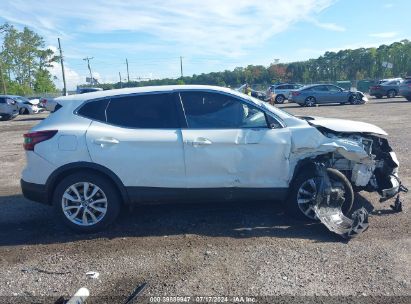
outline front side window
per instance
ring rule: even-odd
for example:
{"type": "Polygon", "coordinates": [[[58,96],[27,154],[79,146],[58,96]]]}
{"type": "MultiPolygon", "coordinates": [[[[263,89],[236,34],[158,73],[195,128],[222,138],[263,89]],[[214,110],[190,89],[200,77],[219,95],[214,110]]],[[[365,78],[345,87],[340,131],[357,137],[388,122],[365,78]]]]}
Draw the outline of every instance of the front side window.
{"type": "Polygon", "coordinates": [[[164,93],[160,94],[134,95],[120,97],[113,97],[111,98],[106,111],[107,122],[114,125],[130,128],[160,129],[175,128],[179,128],[176,106],[172,94],[164,93]]]}
{"type": "Polygon", "coordinates": [[[229,95],[207,92],[194,92],[181,92],[180,94],[187,122],[189,128],[222,129],[255,128],[268,128],[265,114],[257,108],[242,102],[238,99],[229,95]]]}
{"type": "Polygon", "coordinates": [[[332,92],[341,92],[341,89],[335,86],[327,86],[328,90],[332,92]]]}

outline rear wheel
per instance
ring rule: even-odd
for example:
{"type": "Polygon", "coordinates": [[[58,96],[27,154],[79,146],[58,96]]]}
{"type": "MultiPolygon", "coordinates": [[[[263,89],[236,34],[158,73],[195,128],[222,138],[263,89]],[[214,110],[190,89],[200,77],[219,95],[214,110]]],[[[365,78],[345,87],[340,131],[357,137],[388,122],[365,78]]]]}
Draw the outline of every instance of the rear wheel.
{"type": "Polygon", "coordinates": [[[283,104],[285,100],[285,97],[282,95],[277,95],[275,98],[275,103],[279,104],[283,104]]]}
{"type": "MultiPolygon", "coordinates": [[[[320,179],[313,170],[301,172],[292,185],[290,194],[286,203],[286,211],[295,218],[309,220],[317,220],[313,207],[318,194],[320,179]]],[[[328,168],[327,173],[330,179],[333,188],[338,188],[341,190],[343,201],[341,208],[344,214],[346,214],[351,210],[354,199],[354,193],[350,182],[341,172],[335,169],[328,168]]]]}
{"type": "Polygon", "coordinates": [[[387,93],[387,98],[393,98],[397,95],[395,90],[389,90],[387,93]]]}
{"type": "Polygon", "coordinates": [[[375,95],[375,98],[380,99],[384,96],[381,95],[375,95]]]}
{"type": "Polygon", "coordinates": [[[409,97],[406,97],[407,101],[411,101],[411,96],[407,96],[409,97]]]}
{"type": "Polygon", "coordinates": [[[66,177],[58,184],[54,193],[53,200],[57,213],[64,223],[74,230],[80,232],[95,232],[101,230],[114,221],[117,217],[119,213],[121,204],[117,190],[109,180],[99,175],[92,173],[76,173],[66,177]]]}
{"type": "Polygon", "coordinates": [[[311,96],[309,98],[308,96],[305,100],[305,106],[310,107],[312,107],[316,105],[316,101],[315,97],[311,96]]]}

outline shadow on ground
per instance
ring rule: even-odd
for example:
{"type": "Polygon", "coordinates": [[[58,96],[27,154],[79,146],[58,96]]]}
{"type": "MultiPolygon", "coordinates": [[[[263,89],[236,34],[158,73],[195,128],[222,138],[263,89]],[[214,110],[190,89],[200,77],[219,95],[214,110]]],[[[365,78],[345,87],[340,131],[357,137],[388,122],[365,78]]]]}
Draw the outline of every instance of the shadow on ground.
{"type": "MultiPolygon", "coordinates": [[[[305,222],[294,219],[284,213],[281,203],[265,202],[212,203],[202,204],[177,204],[137,206],[122,213],[116,223],[103,232],[91,234],[82,234],[74,233],[56,219],[52,207],[30,202],[20,195],[0,197],[0,246],[63,243],[87,239],[131,237],[171,236],[178,235],[193,234],[202,236],[242,238],[263,237],[291,238],[308,239],[320,242],[341,242],[341,238],[327,230],[321,223],[313,222],[305,222]]],[[[371,213],[374,207],[362,195],[356,195],[355,209],[364,207],[371,213]]]]}

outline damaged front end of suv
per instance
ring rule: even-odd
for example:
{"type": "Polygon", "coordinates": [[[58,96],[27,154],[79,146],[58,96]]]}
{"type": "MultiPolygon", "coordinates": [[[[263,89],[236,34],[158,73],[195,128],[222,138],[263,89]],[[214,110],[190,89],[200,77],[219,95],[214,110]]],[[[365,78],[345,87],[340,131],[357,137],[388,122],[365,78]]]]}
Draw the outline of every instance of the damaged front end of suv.
{"type": "Polygon", "coordinates": [[[295,165],[295,171],[308,170],[314,173],[294,182],[298,185],[293,189],[296,193],[294,198],[300,210],[308,217],[319,220],[330,230],[346,238],[352,237],[368,229],[368,213],[363,207],[351,213],[351,218],[348,217],[352,206],[355,192],[363,191],[376,192],[381,196],[380,203],[397,196],[395,204],[390,207],[398,212],[402,210],[402,204],[399,197],[399,192],[408,190],[401,184],[398,174],[399,163],[396,156],[385,137],[387,135],[382,129],[369,124],[333,119],[326,119],[310,117],[303,117],[314,128],[293,131],[292,160],[295,165]]]}

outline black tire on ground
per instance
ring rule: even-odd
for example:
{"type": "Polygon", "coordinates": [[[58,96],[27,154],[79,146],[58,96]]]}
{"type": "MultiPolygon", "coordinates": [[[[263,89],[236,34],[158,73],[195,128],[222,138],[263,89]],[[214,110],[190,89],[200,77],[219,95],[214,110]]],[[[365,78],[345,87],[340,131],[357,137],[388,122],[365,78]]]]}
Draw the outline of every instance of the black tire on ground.
{"type": "Polygon", "coordinates": [[[394,98],[397,94],[395,90],[389,90],[387,93],[387,98],[394,98]]]}
{"type": "Polygon", "coordinates": [[[407,101],[411,101],[411,96],[407,96],[409,97],[406,97],[407,101]]]}
{"type": "Polygon", "coordinates": [[[10,120],[12,116],[10,115],[2,114],[4,115],[0,115],[0,121],[5,121],[10,120]]]}
{"type": "MultiPolygon", "coordinates": [[[[303,184],[311,179],[316,178],[316,173],[312,170],[306,170],[299,173],[299,174],[295,179],[292,185],[291,184],[290,192],[287,199],[284,203],[286,212],[293,217],[300,220],[313,221],[314,219],[309,217],[305,215],[298,205],[297,196],[300,189],[303,184]]],[[[327,172],[333,184],[337,186],[341,186],[344,190],[344,196],[345,200],[342,206],[342,210],[344,214],[348,214],[353,206],[354,198],[354,192],[351,184],[344,174],[337,170],[331,168],[327,168],[327,172]]]]}
{"type": "Polygon", "coordinates": [[[121,200],[117,189],[110,180],[98,174],[87,172],[79,172],[67,176],[59,183],[55,189],[53,196],[53,205],[60,220],[65,223],[68,227],[77,232],[88,233],[102,230],[115,221],[119,214],[121,207],[121,200]],[[67,218],[63,210],[63,206],[62,202],[64,193],[70,186],[82,182],[87,182],[98,186],[104,193],[107,199],[107,211],[100,221],[93,225],[89,226],[83,226],[74,223],[67,218]]]}
{"type": "Polygon", "coordinates": [[[381,95],[375,95],[375,98],[380,99],[384,96],[381,95]]]}
{"type": "Polygon", "coordinates": [[[275,98],[275,103],[278,104],[283,104],[285,100],[285,97],[284,96],[280,94],[281,95],[277,95],[275,98]]]}
{"type": "Polygon", "coordinates": [[[312,107],[316,105],[316,98],[312,96],[310,96],[306,98],[305,101],[305,106],[310,107],[312,107]]]}

